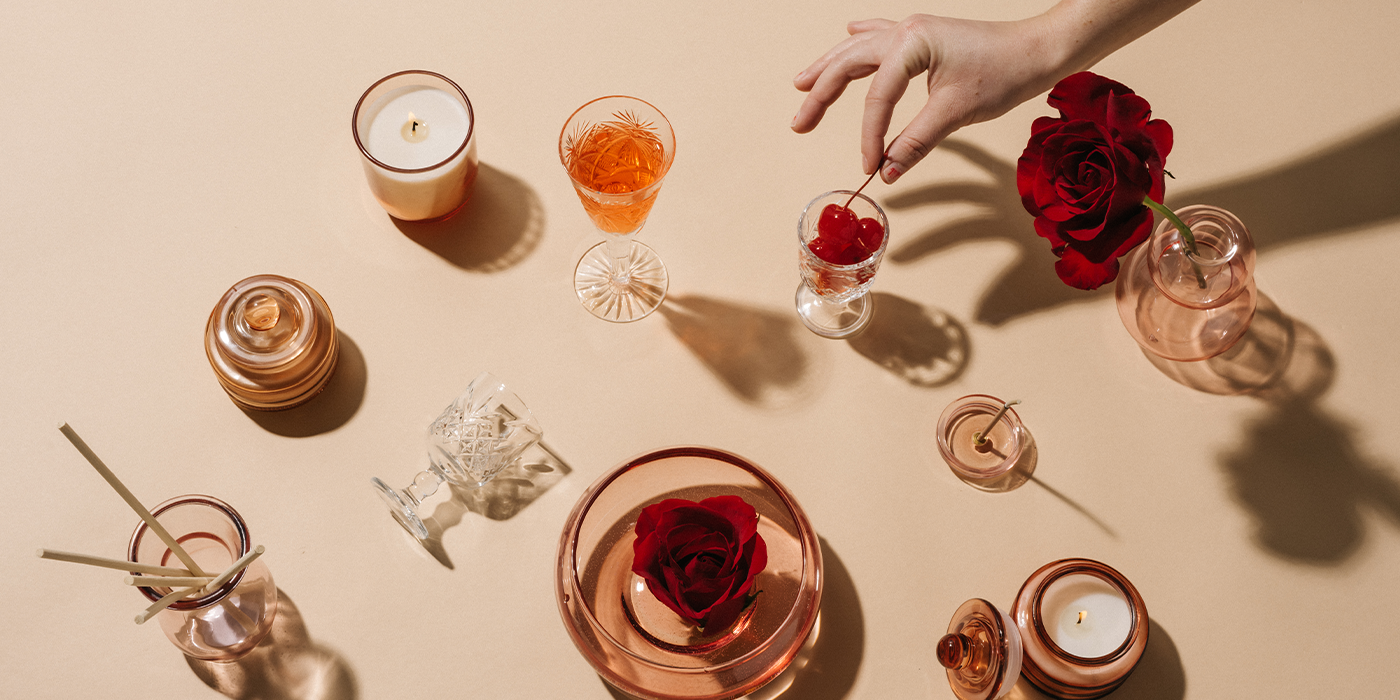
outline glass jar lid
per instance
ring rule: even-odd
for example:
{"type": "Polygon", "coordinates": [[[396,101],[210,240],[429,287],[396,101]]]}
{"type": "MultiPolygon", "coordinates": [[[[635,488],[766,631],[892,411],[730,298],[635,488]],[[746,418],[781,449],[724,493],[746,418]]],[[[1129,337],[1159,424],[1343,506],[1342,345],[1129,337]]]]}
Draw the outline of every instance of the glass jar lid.
{"type": "Polygon", "coordinates": [[[287,408],[307,400],[323,387],[335,364],[338,352],[334,322],[328,306],[315,290],[299,281],[275,275],[257,275],[240,281],[227,291],[212,311],[206,329],[206,354],[225,390],[240,404],[257,409],[287,408]]]}
{"type": "Polygon", "coordinates": [[[1020,675],[1022,652],[1020,634],[1010,618],[985,599],[975,598],[964,602],[953,615],[946,635],[939,640],[936,652],[939,663],[946,668],[950,686],[959,700],[994,700],[1008,694],[1020,675]]]}

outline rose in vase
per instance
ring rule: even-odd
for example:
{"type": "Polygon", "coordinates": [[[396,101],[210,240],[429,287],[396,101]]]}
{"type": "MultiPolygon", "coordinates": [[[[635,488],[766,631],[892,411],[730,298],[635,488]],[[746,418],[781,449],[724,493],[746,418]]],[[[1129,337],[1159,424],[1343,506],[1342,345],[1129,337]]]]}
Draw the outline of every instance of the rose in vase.
{"type": "Polygon", "coordinates": [[[696,502],[682,499],[667,499],[645,507],[640,513],[635,529],[633,572],[644,579],[651,594],[682,618],[704,630],[721,629],[733,623],[755,599],[754,579],[767,565],[767,548],[757,530],[758,516],[754,508],[737,496],[723,495],[696,502]]]}
{"type": "MultiPolygon", "coordinates": [[[[1087,71],[1064,78],[1051,92],[1047,102],[1060,111],[1060,117],[1040,117],[1032,125],[1032,136],[1017,166],[1017,186],[1025,209],[1035,217],[1036,233],[1049,241],[1058,260],[1054,269],[1065,284],[1090,291],[1117,278],[1120,257],[1150,237],[1154,209],[1178,222],[1160,203],[1164,194],[1164,162],[1173,145],[1173,130],[1165,121],[1151,118],[1150,103],[1122,84],[1087,71]]],[[[1195,247],[1188,229],[1183,234],[1188,246],[1195,247]]]]}

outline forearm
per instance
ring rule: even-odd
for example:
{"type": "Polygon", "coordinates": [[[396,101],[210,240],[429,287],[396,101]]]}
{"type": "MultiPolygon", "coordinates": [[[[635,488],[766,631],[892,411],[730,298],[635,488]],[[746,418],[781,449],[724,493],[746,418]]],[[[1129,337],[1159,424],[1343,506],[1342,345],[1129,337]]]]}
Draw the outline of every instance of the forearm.
{"type": "Polygon", "coordinates": [[[1063,0],[1033,20],[1050,53],[1049,58],[1060,77],[1087,69],[1110,54],[1137,39],[1193,5],[1200,0],[1063,0]]]}

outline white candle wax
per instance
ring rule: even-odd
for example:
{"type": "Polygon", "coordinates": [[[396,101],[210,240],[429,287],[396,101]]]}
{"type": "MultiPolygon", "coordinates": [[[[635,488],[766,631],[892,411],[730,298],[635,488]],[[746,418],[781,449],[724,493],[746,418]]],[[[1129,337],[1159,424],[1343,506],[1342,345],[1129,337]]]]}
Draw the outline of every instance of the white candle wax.
{"type": "Polygon", "coordinates": [[[1096,576],[1085,574],[1070,574],[1057,579],[1046,588],[1040,607],[1041,619],[1051,639],[1064,651],[1083,658],[1098,658],[1111,653],[1124,644],[1132,630],[1133,614],[1130,604],[1121,591],[1106,581],[1096,576]]]}
{"type": "Polygon", "coordinates": [[[456,212],[469,197],[478,167],[471,109],[452,82],[434,74],[409,72],[388,77],[368,92],[357,109],[355,120],[356,135],[363,151],[366,176],[374,196],[388,213],[399,219],[413,221],[441,218],[456,212]]]}
{"type": "Polygon", "coordinates": [[[419,169],[439,164],[448,159],[465,142],[471,127],[471,120],[464,106],[450,94],[434,87],[411,85],[390,91],[371,106],[368,114],[370,123],[366,148],[374,158],[393,167],[405,169],[419,169]]]}

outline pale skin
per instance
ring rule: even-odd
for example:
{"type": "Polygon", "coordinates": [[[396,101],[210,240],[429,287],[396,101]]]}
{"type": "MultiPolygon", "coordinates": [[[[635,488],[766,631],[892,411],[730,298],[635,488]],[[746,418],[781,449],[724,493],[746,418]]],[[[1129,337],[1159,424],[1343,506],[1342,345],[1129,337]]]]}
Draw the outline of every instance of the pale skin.
{"type": "Polygon", "coordinates": [[[958,128],[999,117],[1016,106],[1050,89],[1059,79],[1087,68],[1193,5],[1199,0],[1062,0],[1040,15],[1011,22],[976,21],[917,14],[898,22],[878,18],[849,23],[849,36],[795,77],[795,88],[808,93],[792,122],[792,130],[805,134],[817,126],[827,109],[852,81],[873,75],[865,100],[861,132],[862,167],[866,174],[874,173],[883,153],[888,154],[879,172],[883,181],[893,183],[958,128]],[[926,72],[928,100],[908,125],[885,147],[894,109],[912,80],[926,72]]]}

